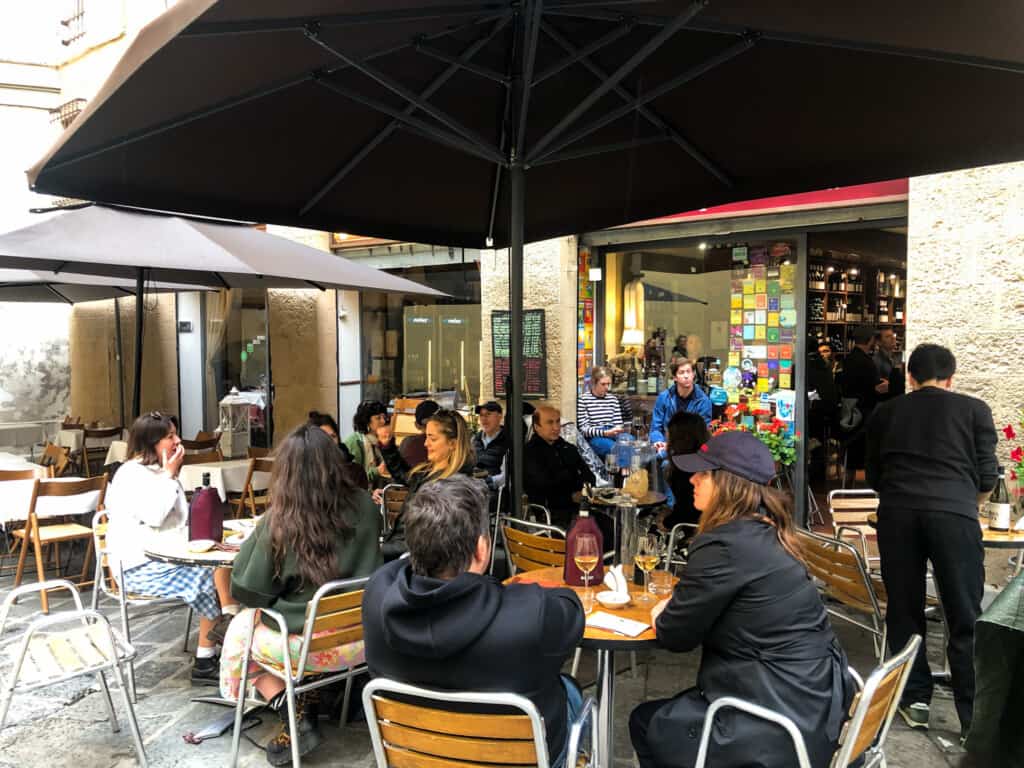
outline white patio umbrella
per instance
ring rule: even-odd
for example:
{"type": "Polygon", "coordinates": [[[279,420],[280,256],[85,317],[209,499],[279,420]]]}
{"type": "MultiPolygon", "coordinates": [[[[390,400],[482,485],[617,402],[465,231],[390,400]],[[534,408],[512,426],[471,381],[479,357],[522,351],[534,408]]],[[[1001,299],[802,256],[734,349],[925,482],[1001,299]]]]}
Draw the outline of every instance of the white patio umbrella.
{"type": "MultiPolygon", "coordinates": [[[[134,281],[137,299],[151,283],[185,285],[218,288],[331,288],[411,294],[438,297],[446,295],[426,286],[257,229],[254,225],[183,217],[163,213],[87,204],[30,226],[0,236],[0,268],[41,271],[68,277],[68,282],[81,282],[70,275],[102,277],[114,288],[124,281],[134,281]]],[[[135,366],[132,416],[140,412],[143,313],[135,312],[135,366]]]]}

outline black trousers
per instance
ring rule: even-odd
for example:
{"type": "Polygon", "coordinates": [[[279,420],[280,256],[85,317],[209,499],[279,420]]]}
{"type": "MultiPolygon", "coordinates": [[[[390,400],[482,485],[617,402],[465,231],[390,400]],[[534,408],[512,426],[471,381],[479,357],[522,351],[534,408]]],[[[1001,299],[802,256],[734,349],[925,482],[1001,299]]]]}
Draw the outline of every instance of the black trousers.
{"type": "Polygon", "coordinates": [[[671,701],[671,699],[658,699],[641,703],[631,713],[629,723],[630,737],[640,768],[658,768],[658,764],[655,760],[647,738],[647,733],[651,720],[659,709],[671,701]]]}
{"type": "MultiPolygon", "coordinates": [[[[926,637],[925,603],[926,589],[926,563],[930,560],[940,595],[949,635],[947,651],[955,704],[962,728],[968,728],[972,719],[975,688],[973,661],[975,623],[980,614],[984,583],[984,552],[977,518],[946,512],[887,507],[883,498],[878,515],[878,541],[883,579],[888,595],[886,618],[889,648],[894,653],[902,649],[914,633],[926,637]]],[[[902,698],[902,703],[931,702],[933,685],[924,643],[921,644],[902,698]]]]}

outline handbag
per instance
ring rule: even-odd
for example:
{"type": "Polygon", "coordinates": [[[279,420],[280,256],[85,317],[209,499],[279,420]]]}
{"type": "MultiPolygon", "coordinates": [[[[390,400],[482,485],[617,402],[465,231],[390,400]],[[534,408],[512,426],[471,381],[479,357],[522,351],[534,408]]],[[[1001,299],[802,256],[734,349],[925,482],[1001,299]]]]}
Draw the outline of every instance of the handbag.
{"type": "Polygon", "coordinates": [[[841,401],[841,409],[839,425],[842,430],[846,432],[852,432],[856,430],[861,426],[863,419],[863,415],[861,411],[857,406],[858,398],[844,397],[841,401]]]}

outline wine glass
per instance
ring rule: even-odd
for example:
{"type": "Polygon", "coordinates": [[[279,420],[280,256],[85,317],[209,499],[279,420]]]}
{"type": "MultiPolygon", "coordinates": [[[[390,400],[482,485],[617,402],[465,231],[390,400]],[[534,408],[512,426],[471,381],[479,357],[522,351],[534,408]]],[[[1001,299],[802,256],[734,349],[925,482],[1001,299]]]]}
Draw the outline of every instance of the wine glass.
{"type": "Polygon", "coordinates": [[[644,584],[642,594],[637,598],[638,602],[648,602],[653,599],[649,593],[649,574],[657,565],[660,560],[658,542],[655,536],[648,534],[637,535],[634,559],[635,564],[644,572],[644,584]]]}
{"type": "Polygon", "coordinates": [[[596,568],[600,555],[595,534],[589,533],[580,533],[575,539],[573,556],[575,564],[584,575],[585,584],[584,601],[585,608],[592,604],[592,596],[590,586],[590,574],[596,568]]]}

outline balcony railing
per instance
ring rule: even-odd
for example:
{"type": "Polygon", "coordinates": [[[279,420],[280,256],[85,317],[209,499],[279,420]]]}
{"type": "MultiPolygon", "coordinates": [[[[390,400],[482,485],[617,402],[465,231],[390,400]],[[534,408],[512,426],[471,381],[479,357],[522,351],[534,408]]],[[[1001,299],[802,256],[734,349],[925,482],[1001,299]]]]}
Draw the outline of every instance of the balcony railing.
{"type": "Polygon", "coordinates": [[[83,109],[86,103],[86,99],[76,98],[66,103],[55,109],[50,111],[51,123],[61,122],[62,128],[67,128],[74,120],[83,109]]]}
{"type": "Polygon", "coordinates": [[[66,18],[62,19],[60,23],[65,30],[61,36],[61,41],[64,46],[69,46],[84,37],[86,28],[85,25],[85,0],[73,0],[70,5],[70,15],[66,18]]]}

